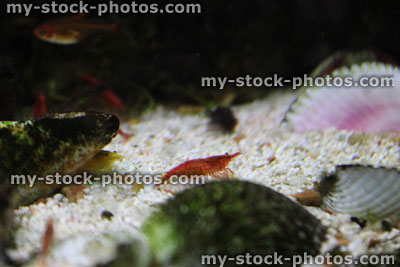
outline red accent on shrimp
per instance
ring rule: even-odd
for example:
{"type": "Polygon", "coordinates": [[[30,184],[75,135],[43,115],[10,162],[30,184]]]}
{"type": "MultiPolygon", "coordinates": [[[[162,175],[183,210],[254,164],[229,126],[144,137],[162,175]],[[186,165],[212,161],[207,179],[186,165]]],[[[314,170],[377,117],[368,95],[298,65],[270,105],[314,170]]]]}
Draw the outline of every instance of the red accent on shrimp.
{"type": "Polygon", "coordinates": [[[117,131],[117,134],[121,135],[125,140],[127,140],[133,136],[134,135],[125,132],[120,129],[117,131]]]}
{"type": "Polygon", "coordinates": [[[89,74],[84,74],[79,76],[79,79],[87,83],[87,85],[89,88],[93,88],[98,86],[102,84],[102,82],[97,78],[89,74]]]}
{"type": "Polygon", "coordinates": [[[44,234],[42,238],[42,242],[41,261],[41,266],[45,267],[49,266],[47,264],[46,258],[49,252],[49,249],[53,239],[54,239],[54,232],[53,219],[51,218],[47,221],[46,228],[44,234]]]}
{"type": "Polygon", "coordinates": [[[45,94],[44,96],[43,92],[39,92],[39,93],[36,99],[34,106],[34,117],[35,119],[39,118],[44,115],[47,111],[47,104],[45,94]]]}
{"type": "Polygon", "coordinates": [[[162,179],[162,183],[155,185],[158,186],[162,184],[169,179],[173,175],[179,176],[184,175],[188,176],[193,175],[207,175],[212,176],[216,178],[221,178],[228,177],[234,174],[232,170],[226,167],[232,159],[241,154],[240,152],[236,152],[238,153],[220,155],[197,159],[189,160],[175,167],[166,173],[162,179]]]}
{"type": "Polygon", "coordinates": [[[125,107],[122,101],[115,93],[108,89],[106,90],[104,90],[101,95],[107,102],[110,106],[121,110],[122,109],[126,108],[125,107]]]}

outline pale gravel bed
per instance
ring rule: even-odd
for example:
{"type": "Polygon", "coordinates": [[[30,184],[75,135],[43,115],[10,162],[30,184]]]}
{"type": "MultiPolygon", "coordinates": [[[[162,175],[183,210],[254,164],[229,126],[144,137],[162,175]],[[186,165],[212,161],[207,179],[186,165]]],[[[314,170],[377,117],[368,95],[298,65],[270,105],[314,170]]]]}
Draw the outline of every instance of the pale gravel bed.
{"type": "MultiPolygon", "coordinates": [[[[222,134],[209,126],[206,115],[185,115],[161,107],[142,118],[140,122],[122,124],[121,129],[134,135],[127,141],[118,135],[105,149],[118,152],[125,158],[115,163],[114,170],[122,172],[133,171],[160,174],[188,159],[199,158],[240,151],[241,155],[235,158],[229,166],[235,173],[235,177],[252,181],[268,186],[293,199],[292,194],[311,188],[324,172],[333,170],[335,165],[354,163],[400,168],[400,148],[395,135],[371,135],[362,144],[349,145],[348,138],[354,133],[343,131],[328,130],[323,132],[314,131],[301,134],[280,126],[280,120],[294,96],[294,92],[274,94],[269,98],[233,108],[240,124],[232,135],[222,134]]],[[[48,259],[49,266],[92,266],[93,262],[105,261],[111,257],[115,249],[115,240],[124,240],[129,235],[138,236],[138,230],[147,217],[162,203],[174,195],[148,186],[137,194],[133,192],[131,185],[105,186],[94,185],[86,189],[86,196],[76,203],[71,203],[59,193],[44,203],[17,208],[15,222],[19,227],[16,238],[17,248],[9,252],[16,259],[27,260],[40,251],[43,232],[48,218],[54,218],[55,238],[48,259]],[[110,210],[115,216],[110,220],[101,219],[102,210],[110,210]]],[[[382,232],[376,224],[362,229],[357,224],[350,222],[350,216],[343,214],[330,215],[318,208],[306,207],[310,212],[321,220],[322,224],[328,227],[328,237],[321,250],[322,254],[338,245],[335,235],[340,231],[343,238],[349,241],[339,247],[343,251],[347,251],[354,255],[360,255],[369,252],[391,252],[400,247],[400,231],[395,228],[389,232],[382,232]],[[374,248],[367,248],[371,239],[380,240],[374,248]]]]}

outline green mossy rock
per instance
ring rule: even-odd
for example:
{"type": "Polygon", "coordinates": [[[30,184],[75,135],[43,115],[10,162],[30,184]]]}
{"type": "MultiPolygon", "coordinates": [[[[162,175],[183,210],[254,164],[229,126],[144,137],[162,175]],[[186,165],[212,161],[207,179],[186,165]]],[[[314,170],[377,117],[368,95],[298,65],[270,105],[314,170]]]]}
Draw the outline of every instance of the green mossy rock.
{"type": "MultiPolygon", "coordinates": [[[[153,254],[153,266],[206,266],[201,264],[201,255],[227,255],[231,257],[248,253],[252,255],[271,255],[275,253],[285,256],[302,255],[306,252],[311,255],[318,254],[321,242],[325,239],[325,230],[318,220],[301,206],[279,193],[266,187],[248,182],[232,180],[208,183],[180,193],[175,198],[170,200],[144,224],[142,229],[144,234],[148,239],[150,248],[153,254]]],[[[234,261],[227,261],[224,266],[236,266],[234,261]]],[[[284,266],[292,266],[291,262],[284,262],[284,266]]]]}
{"type": "MultiPolygon", "coordinates": [[[[7,178],[11,180],[10,175],[35,175],[41,177],[58,172],[62,174],[68,173],[72,173],[85,163],[85,161],[91,158],[107,144],[109,143],[116,134],[119,128],[119,120],[115,116],[101,113],[91,112],[75,112],[71,113],[55,113],[38,120],[19,121],[6,121],[0,122],[0,171],[4,173],[7,178]]],[[[31,188],[26,185],[18,185],[18,192],[15,202],[17,205],[29,203],[37,198],[45,196],[61,185],[54,184],[47,184],[43,181],[37,183],[31,188]]]]}

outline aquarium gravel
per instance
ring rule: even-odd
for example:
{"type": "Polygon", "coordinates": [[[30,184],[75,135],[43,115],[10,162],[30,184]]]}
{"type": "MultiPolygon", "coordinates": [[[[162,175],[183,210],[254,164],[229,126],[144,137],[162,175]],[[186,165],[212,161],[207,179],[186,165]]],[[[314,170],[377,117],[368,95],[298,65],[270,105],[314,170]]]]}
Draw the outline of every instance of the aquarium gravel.
{"type": "MultiPolygon", "coordinates": [[[[143,116],[141,120],[122,122],[121,129],[133,135],[129,140],[119,135],[104,149],[117,152],[125,158],[114,163],[114,170],[121,172],[139,171],[144,173],[161,174],[189,159],[201,158],[228,153],[242,152],[229,165],[237,178],[251,181],[270,187],[294,200],[292,195],[307,189],[312,189],[323,173],[334,169],[334,165],[354,163],[395,168],[400,168],[400,155],[399,138],[396,134],[374,135],[362,135],[346,131],[327,130],[322,132],[312,131],[300,134],[280,127],[280,120],[294,96],[294,91],[287,93],[276,93],[268,98],[232,108],[238,120],[238,126],[231,135],[211,128],[206,114],[186,115],[162,106],[143,116]]],[[[157,209],[157,205],[174,197],[174,193],[189,186],[165,186],[163,191],[148,185],[136,194],[131,185],[111,185],[103,187],[97,184],[86,188],[84,197],[76,202],[72,202],[59,193],[49,198],[44,202],[20,207],[15,211],[16,237],[16,248],[9,250],[9,254],[14,260],[27,261],[26,266],[34,266],[38,260],[29,261],[40,253],[42,236],[48,219],[53,218],[55,235],[47,260],[48,266],[89,266],[106,261],[112,258],[116,249],[116,243],[134,237],[140,238],[139,229],[148,216],[157,209]],[[105,211],[113,215],[106,219],[101,215],[105,211]]],[[[396,225],[389,231],[383,231],[379,224],[369,225],[362,229],[345,214],[331,214],[315,207],[306,208],[321,221],[328,231],[327,239],[321,249],[321,254],[338,247],[340,251],[356,255],[368,253],[389,253],[400,248],[400,232],[396,225]]]]}

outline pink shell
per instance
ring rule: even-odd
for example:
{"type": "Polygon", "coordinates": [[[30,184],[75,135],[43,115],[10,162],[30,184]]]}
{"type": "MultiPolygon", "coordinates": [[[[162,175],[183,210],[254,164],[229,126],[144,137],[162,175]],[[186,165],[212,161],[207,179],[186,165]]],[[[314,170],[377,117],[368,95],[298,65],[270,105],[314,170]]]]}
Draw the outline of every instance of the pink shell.
{"type": "Polygon", "coordinates": [[[384,52],[378,49],[365,49],[367,50],[355,51],[340,51],[335,53],[327,58],[318,65],[309,76],[313,77],[324,76],[333,72],[333,71],[342,67],[350,67],[351,65],[360,64],[364,62],[377,62],[386,63],[397,66],[400,64],[390,56],[384,52]]]}
{"type": "Polygon", "coordinates": [[[398,68],[390,65],[375,63],[364,63],[360,65],[353,65],[350,69],[346,68],[339,69],[332,73],[332,76],[352,76],[354,81],[358,81],[361,76],[394,76],[393,81],[394,87],[375,87],[371,88],[351,87],[313,87],[305,89],[292,104],[285,115],[284,123],[292,126],[295,131],[300,132],[311,130],[322,130],[330,128],[359,131],[378,132],[400,131],[400,72],[398,68]]]}

